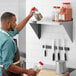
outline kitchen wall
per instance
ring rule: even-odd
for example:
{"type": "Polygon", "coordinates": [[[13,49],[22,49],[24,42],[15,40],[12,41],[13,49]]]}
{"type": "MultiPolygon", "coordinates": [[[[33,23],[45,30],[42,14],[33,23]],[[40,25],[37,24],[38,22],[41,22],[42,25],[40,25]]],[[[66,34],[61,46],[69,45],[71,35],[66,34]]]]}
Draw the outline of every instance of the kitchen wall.
{"type": "MultiPolygon", "coordinates": [[[[31,7],[36,6],[43,15],[44,17],[48,16],[46,17],[51,17],[52,11],[52,6],[55,5],[61,5],[62,2],[69,2],[69,1],[73,4],[71,5],[73,9],[73,41],[72,43],[66,32],[64,28],[65,27],[59,26],[54,26],[42,25],[41,30],[41,37],[39,40],[33,30],[29,24],[29,23],[27,24],[26,29],[26,55],[27,59],[26,57],[27,66],[26,64],[27,68],[29,68],[33,67],[34,64],[41,60],[42,61],[46,64],[55,65],[55,63],[56,62],[52,61],[52,57],[53,49],[48,49],[47,52],[47,57],[44,57],[44,50],[46,50],[42,48],[42,45],[53,45],[54,39],[56,39],[57,43],[59,39],[61,40],[61,44],[63,47],[64,43],[64,39],[66,39],[66,46],[69,47],[70,47],[70,51],[68,53],[68,59],[67,63],[68,67],[71,67],[76,68],[76,58],[75,60],[76,56],[76,5],[75,7],[76,1],[74,0],[26,0],[26,15],[28,15],[31,8],[31,7]]],[[[31,18],[34,19],[34,17],[31,18]]]]}
{"type": "MultiPolygon", "coordinates": [[[[25,29],[24,27],[22,31],[20,31],[19,36],[19,48],[21,57],[26,57],[25,56],[26,44],[26,32],[25,34],[26,30],[26,26],[25,29]]],[[[18,13],[19,17],[18,15],[18,21],[21,22],[26,16],[26,5],[25,7],[26,3],[26,0],[18,0],[18,13]]],[[[25,60],[26,59],[24,59],[24,60],[25,60]]],[[[23,59],[23,58],[22,58],[22,59],[23,59]]]]}

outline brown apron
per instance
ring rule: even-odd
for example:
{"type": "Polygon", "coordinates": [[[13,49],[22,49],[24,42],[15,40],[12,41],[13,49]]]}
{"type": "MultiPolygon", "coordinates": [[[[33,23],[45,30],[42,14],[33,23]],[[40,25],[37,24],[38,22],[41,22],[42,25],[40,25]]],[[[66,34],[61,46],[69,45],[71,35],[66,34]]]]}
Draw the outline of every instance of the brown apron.
{"type": "MultiPolygon", "coordinates": [[[[24,76],[21,74],[16,74],[4,69],[3,70],[3,76],[24,76]]],[[[18,62],[16,61],[20,60],[19,49],[17,47],[17,51],[13,60],[13,62],[18,62]]],[[[17,66],[22,67],[20,63],[18,63],[17,66]]],[[[17,40],[15,38],[14,40],[16,43],[17,46],[17,40]]]]}

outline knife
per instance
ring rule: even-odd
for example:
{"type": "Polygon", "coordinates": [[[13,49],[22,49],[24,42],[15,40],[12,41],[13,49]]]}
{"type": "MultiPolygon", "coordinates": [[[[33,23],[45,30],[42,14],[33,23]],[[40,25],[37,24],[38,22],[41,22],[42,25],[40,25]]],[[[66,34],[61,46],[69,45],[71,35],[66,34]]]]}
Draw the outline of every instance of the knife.
{"type": "Polygon", "coordinates": [[[59,38],[59,42],[58,45],[59,43],[58,48],[58,60],[60,60],[60,40],[59,38]]]}
{"type": "Polygon", "coordinates": [[[66,45],[66,39],[64,39],[64,52],[65,50],[64,56],[64,60],[67,61],[67,55],[66,50],[67,52],[66,45]]]}
{"type": "Polygon", "coordinates": [[[56,44],[56,40],[54,40],[54,51],[52,59],[53,58],[52,60],[55,61],[56,60],[55,57],[56,59],[55,53],[57,49],[56,44]]]}

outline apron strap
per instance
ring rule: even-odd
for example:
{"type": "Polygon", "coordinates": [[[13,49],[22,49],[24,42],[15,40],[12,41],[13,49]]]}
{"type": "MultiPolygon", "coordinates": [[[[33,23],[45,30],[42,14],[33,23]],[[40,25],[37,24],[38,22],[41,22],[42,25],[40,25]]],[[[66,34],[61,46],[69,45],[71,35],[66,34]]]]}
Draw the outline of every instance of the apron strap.
{"type": "Polygon", "coordinates": [[[1,65],[0,66],[1,67],[3,68],[5,66],[1,65]]]}

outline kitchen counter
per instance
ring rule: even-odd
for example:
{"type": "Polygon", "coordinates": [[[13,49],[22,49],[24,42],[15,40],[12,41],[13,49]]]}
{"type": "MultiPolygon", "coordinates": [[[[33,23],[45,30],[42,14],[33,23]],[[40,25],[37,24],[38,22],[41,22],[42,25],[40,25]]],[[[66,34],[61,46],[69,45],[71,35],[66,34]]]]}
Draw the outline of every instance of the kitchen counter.
{"type": "MultiPolygon", "coordinates": [[[[56,66],[55,65],[51,65],[45,64],[43,67],[43,69],[52,70],[56,70],[56,66]]],[[[75,68],[69,68],[68,66],[67,70],[69,73],[74,72],[72,71],[76,70],[75,68]]]]}
{"type": "MultiPolygon", "coordinates": [[[[55,71],[53,70],[47,70],[43,69],[36,75],[39,76],[64,76],[62,75],[57,75],[55,71]]],[[[23,75],[26,76],[28,75],[23,75]]]]}
{"type": "MultiPolygon", "coordinates": [[[[56,66],[52,65],[46,65],[42,67],[45,69],[55,71],[56,70],[56,66]]],[[[68,68],[67,71],[68,72],[70,73],[70,76],[76,76],[76,69],[74,68],[68,68]]]]}
{"type": "MultiPolygon", "coordinates": [[[[50,75],[55,76],[65,76],[63,75],[57,75],[55,69],[56,71],[56,66],[52,65],[46,65],[48,64],[44,65],[42,70],[41,70],[37,76],[52,76],[50,75]]],[[[71,73],[70,74],[70,76],[76,76],[76,69],[70,68],[68,68],[67,72],[71,73]]],[[[23,75],[26,76],[28,75],[23,75]]]]}
{"type": "MultiPolygon", "coordinates": [[[[47,70],[43,69],[36,75],[39,76],[65,76],[65,74],[63,74],[57,75],[55,70],[47,70]]],[[[76,76],[73,74],[71,75],[69,76],[76,76]]],[[[23,75],[26,76],[28,75],[23,75]]],[[[75,73],[76,73],[76,72],[75,71],[75,73]]]]}

